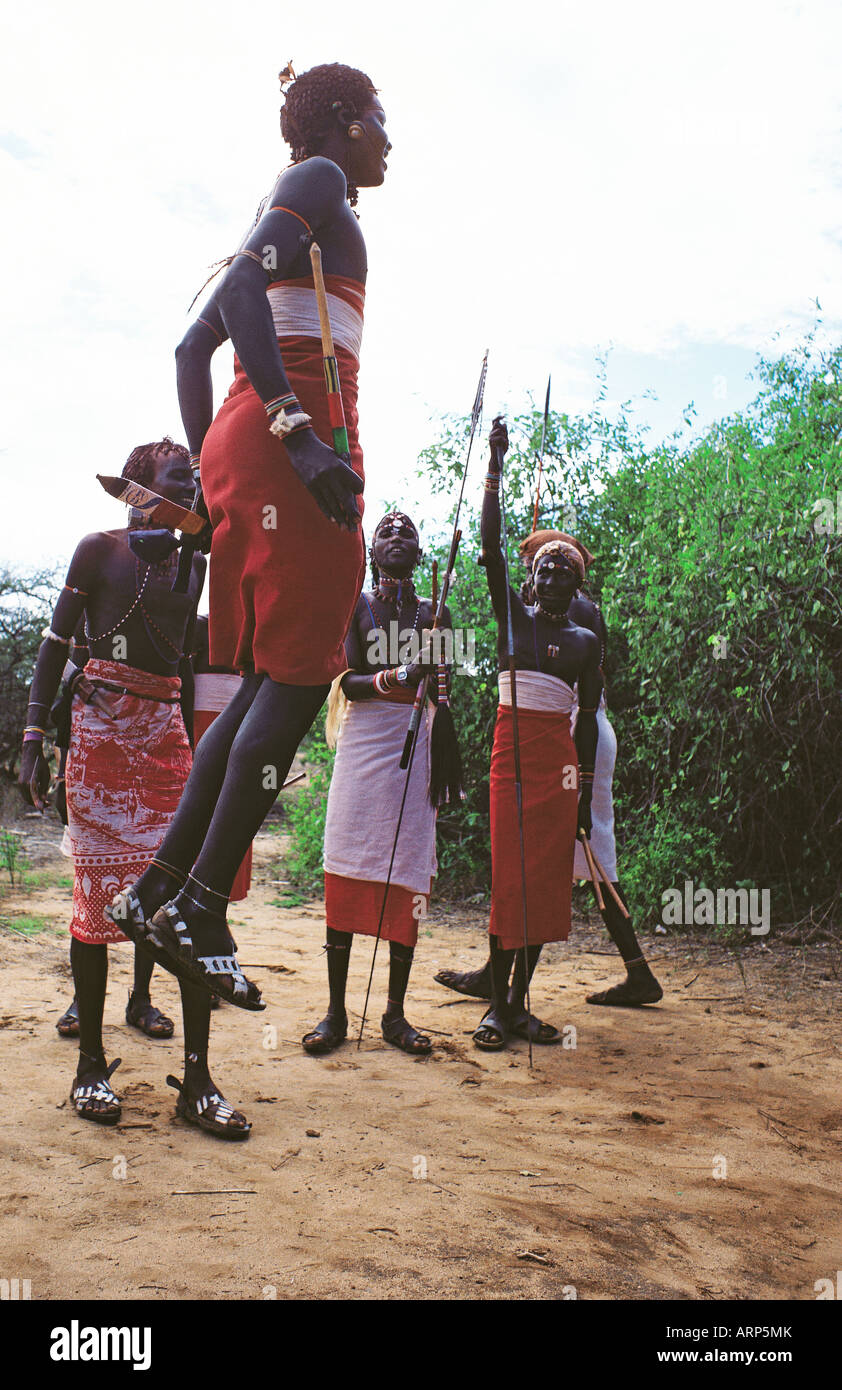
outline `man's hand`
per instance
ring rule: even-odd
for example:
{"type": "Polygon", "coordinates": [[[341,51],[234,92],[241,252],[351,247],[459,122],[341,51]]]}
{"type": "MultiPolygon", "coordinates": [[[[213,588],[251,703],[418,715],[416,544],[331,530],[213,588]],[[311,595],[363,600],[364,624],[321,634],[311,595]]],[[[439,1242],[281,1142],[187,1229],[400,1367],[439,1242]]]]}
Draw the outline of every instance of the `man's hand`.
{"type": "Polygon", "coordinates": [[[411,663],[407,663],[407,683],[416,689],[425,676],[435,672],[437,665],[431,653],[431,648],[428,644],[420,650],[418,656],[411,663]]]}
{"type": "Polygon", "coordinates": [[[324,514],[343,528],[352,531],[358,529],[360,518],[355,496],[363,492],[364,483],[351,467],[328,446],[322,443],[311,429],[296,432],[283,440],[294,469],[324,514]]]}
{"type": "Polygon", "coordinates": [[[506,423],[503,417],[498,416],[494,419],[489,438],[491,449],[489,465],[489,472],[500,474],[502,470],[502,460],[509,447],[509,443],[506,423]]]}
{"type": "Polygon", "coordinates": [[[591,810],[592,786],[583,786],[578,806],[577,825],[577,836],[584,832],[589,839],[592,831],[592,817],[591,810]]]}
{"type": "Polygon", "coordinates": [[[25,801],[42,813],[48,805],[47,794],[51,778],[50,766],[44,754],[42,744],[36,740],[31,740],[24,745],[18,783],[25,801]]]}

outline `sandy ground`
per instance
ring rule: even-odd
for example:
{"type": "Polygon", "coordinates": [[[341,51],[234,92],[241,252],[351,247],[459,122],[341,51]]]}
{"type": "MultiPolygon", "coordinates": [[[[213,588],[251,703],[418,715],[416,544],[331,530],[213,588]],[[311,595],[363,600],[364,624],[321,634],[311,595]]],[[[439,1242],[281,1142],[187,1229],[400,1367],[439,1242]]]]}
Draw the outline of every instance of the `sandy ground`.
{"type": "MultiPolygon", "coordinates": [[[[751,946],[740,970],[732,953],[705,943],[656,939],[648,947],[667,994],[662,1006],[641,1012],[598,1010],[584,1004],[587,991],[619,976],[610,946],[596,927],[579,926],[567,946],[551,948],[536,975],[533,1004],[576,1045],[537,1049],[531,1073],[524,1043],[501,1055],[479,1054],[469,1040],[483,1007],[445,992],[431,980],[440,964],[480,964],[486,945],[480,911],[436,912],[419,942],[407,1013],[436,1036],[431,1059],[410,1060],[379,1037],[387,952],[378,958],[374,1002],[361,1051],[350,1043],[328,1060],[304,1056],[298,1038],[322,1015],[325,995],[321,905],[278,907],[278,835],[260,835],[256,888],[232,913],[242,960],[269,1002],[259,1016],[223,1006],[215,1016],[212,1045],[217,1082],[255,1123],[246,1145],[225,1145],[175,1119],[166,1071],[180,1072],[180,1026],[172,1043],[153,1043],[122,1024],[132,948],[113,949],[105,1034],[107,1054],[125,1059],[115,1079],[124,1103],[122,1125],[109,1131],[76,1119],[67,1103],[75,1046],[58,1038],[53,1025],[70,997],[66,924],[69,898],[53,826],[23,822],[42,886],[5,893],[0,904],[0,1015],[4,1123],[0,1136],[3,1274],[31,1279],[32,1298],[405,1298],[814,1299],[814,1283],[841,1268],[842,1049],[840,1045],[838,951],[751,946]],[[51,927],[27,937],[12,929],[23,911],[49,920],[51,927]]],[[[352,960],[348,1003],[358,1021],[372,944],[358,940],[352,960]]],[[[175,1015],[178,995],[172,978],[156,970],[152,998],[175,1015]]]]}

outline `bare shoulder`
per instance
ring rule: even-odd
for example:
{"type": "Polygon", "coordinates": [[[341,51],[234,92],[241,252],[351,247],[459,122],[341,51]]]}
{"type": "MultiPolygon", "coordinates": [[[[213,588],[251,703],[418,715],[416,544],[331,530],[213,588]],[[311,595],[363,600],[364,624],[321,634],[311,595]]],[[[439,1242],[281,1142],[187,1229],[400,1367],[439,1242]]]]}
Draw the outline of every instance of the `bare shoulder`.
{"type": "Polygon", "coordinates": [[[314,156],[284,171],[277,181],[268,210],[281,203],[310,214],[310,220],[323,220],[339,211],[347,198],[347,180],[339,166],[323,156],[314,156]]]}

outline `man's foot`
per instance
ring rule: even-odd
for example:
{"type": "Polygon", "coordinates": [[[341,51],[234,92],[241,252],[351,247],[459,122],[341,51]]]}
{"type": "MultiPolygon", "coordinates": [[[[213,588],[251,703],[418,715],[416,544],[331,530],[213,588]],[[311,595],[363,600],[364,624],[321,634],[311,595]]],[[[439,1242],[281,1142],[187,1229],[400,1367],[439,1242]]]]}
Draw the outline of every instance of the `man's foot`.
{"type": "Polygon", "coordinates": [[[527,1015],[526,1009],[522,1009],[512,1017],[509,1027],[512,1035],[542,1045],[551,1045],[561,1041],[561,1033],[554,1026],[542,1021],[532,1014],[527,1015]]]}
{"type": "Polygon", "coordinates": [[[77,1001],[75,996],[68,1009],[57,1021],[56,1026],[57,1033],[63,1038],[79,1038],[79,1018],[77,1001]]]}
{"type": "Polygon", "coordinates": [[[402,1014],[393,1014],[385,1013],[381,1021],[381,1029],[384,1040],[408,1054],[418,1056],[429,1055],[433,1049],[430,1038],[416,1030],[402,1014]]]}
{"type": "Polygon", "coordinates": [[[487,963],[482,969],[471,972],[460,972],[450,969],[442,969],[435,976],[435,981],[452,990],[463,995],[485,1000],[490,999],[492,994],[491,973],[487,963]]]}
{"type": "Polygon", "coordinates": [[[242,1113],[233,1109],[218,1090],[210,1078],[204,1086],[192,1086],[187,1080],[181,1081],[169,1074],[165,1081],[179,1092],[176,1108],[177,1116],[215,1136],[226,1140],[239,1141],[248,1139],[252,1126],[242,1113]]]}
{"type": "Polygon", "coordinates": [[[80,1052],[79,1064],[70,1095],[76,1114],[87,1120],[104,1125],[116,1125],[121,1117],[121,1105],[109,1083],[110,1077],[122,1062],[118,1057],[108,1066],[103,1053],[94,1058],[80,1052]]]}
{"type": "Polygon", "coordinates": [[[633,968],[628,971],[626,980],[605,990],[588,995],[585,1002],[594,1005],[634,1008],[657,1003],[663,998],[663,990],[647,965],[644,970],[633,968]]]}
{"type": "Polygon", "coordinates": [[[127,1024],[136,1028],[148,1037],[155,1039],[170,1039],[174,1032],[174,1022],[151,1004],[150,998],[140,998],[134,993],[130,993],[125,1016],[127,1024]]]}
{"type": "Polygon", "coordinates": [[[160,963],[179,978],[204,988],[237,1006],[252,1011],[262,1011],[266,1006],[256,985],[246,979],[232,950],[233,944],[224,917],[191,903],[186,894],[179,894],[177,898],[167,902],[154,914],[149,925],[151,942],[161,956],[160,963]]]}
{"type": "Polygon", "coordinates": [[[311,1055],[326,1055],[340,1046],[347,1038],[348,1021],[345,1012],[339,1013],[333,1013],[329,1010],[324,1019],[312,1030],[302,1037],[302,1048],[311,1055]]]}
{"type": "Polygon", "coordinates": [[[510,1037],[511,1027],[507,1016],[503,1017],[498,1009],[492,1007],[486,1013],[473,1034],[473,1040],[475,1047],[485,1051],[499,1051],[504,1049],[510,1037]]]}
{"type": "Polygon", "coordinates": [[[152,901],[147,894],[142,901],[139,893],[142,883],[142,878],[138,883],[120,892],[104,910],[104,915],[137,947],[152,958],[155,963],[167,968],[165,954],[156,947],[151,938],[151,929],[149,919],[156,909],[148,904],[152,901]]]}

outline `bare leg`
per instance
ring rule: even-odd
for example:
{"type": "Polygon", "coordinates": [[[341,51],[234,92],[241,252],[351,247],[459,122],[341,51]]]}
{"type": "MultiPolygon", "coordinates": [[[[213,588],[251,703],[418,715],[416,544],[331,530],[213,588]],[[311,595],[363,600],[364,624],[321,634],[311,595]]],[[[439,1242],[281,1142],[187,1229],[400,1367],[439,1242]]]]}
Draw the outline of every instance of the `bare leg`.
{"type": "Polygon", "coordinates": [[[384,1039],[411,1055],[427,1055],[432,1051],[431,1039],[411,1026],[404,1014],[404,1001],[414,954],[414,948],[392,941],[390,947],[389,992],[386,1010],[380,1023],[384,1039]]]}
{"type": "Polygon", "coordinates": [[[324,1055],[334,1050],[346,1040],[348,1023],[345,1002],[347,978],[353,934],[327,927],[326,932],[326,950],[329,990],[329,1007],[324,1019],[301,1039],[304,1050],[313,1055],[324,1055]]]}
{"type": "MultiPolygon", "coordinates": [[[[79,1015],[79,1034],[80,1044],[76,1083],[95,1087],[97,1083],[108,1075],[102,1037],[102,1023],[108,971],[107,945],[86,943],[72,937],[70,951],[79,1015]]],[[[115,1100],[98,1099],[90,1096],[76,1112],[89,1119],[106,1115],[119,1118],[120,1106],[115,1100]]]]}
{"type": "MultiPolygon", "coordinates": [[[[604,890],[605,908],[604,919],[608,932],[626,964],[627,976],[625,981],[606,990],[587,996],[587,1003],[619,1007],[639,1007],[643,1005],[657,1003],[663,996],[662,989],[643,956],[630,920],[623,916],[610,894],[604,890]]],[[[626,902],[619,883],[614,883],[614,887],[622,901],[626,902]]]]}
{"type": "Polygon", "coordinates": [[[509,980],[515,955],[514,950],[504,950],[499,943],[499,938],[490,936],[490,959],[492,982],[492,998],[490,1007],[473,1034],[474,1043],[481,1049],[495,1051],[504,1048],[509,1038],[512,1027],[513,1012],[508,1001],[509,980]]]}
{"type": "Polygon", "coordinates": [[[223,712],[219,714],[196,747],[192,769],[173,819],[153,861],[134,886],[148,918],[164,902],[170,899],[186,877],[200,850],[209,826],[226,776],[232,744],[252,705],[265,677],[253,674],[244,677],[237,693],[223,712]],[[161,862],[168,866],[168,870],[160,867],[161,862]]]}
{"type": "Polygon", "coordinates": [[[213,1081],[208,1066],[211,996],[202,988],[180,981],[185,1043],[184,1081],[178,1087],[180,1091],[177,1113],[208,1131],[224,1138],[242,1138],[247,1136],[251,1127],[243,1114],[231,1108],[213,1081]]]}
{"type": "MultiPolygon", "coordinates": [[[[275,801],[303,736],[309,729],[330,687],[298,687],[282,685],[265,676],[232,742],[224,778],[200,852],[183,889],[152,920],[154,942],[167,948],[171,960],[180,952],[171,914],[189,934],[191,960],[230,955],[231,945],[226,919],[228,896],[241,859],[275,801]]],[[[214,976],[225,997],[232,997],[230,976],[214,976]]],[[[214,732],[218,719],[199,744],[199,752],[214,732]]],[[[251,986],[250,998],[260,998],[251,986]]],[[[163,845],[158,857],[165,858],[163,845]]]]}

